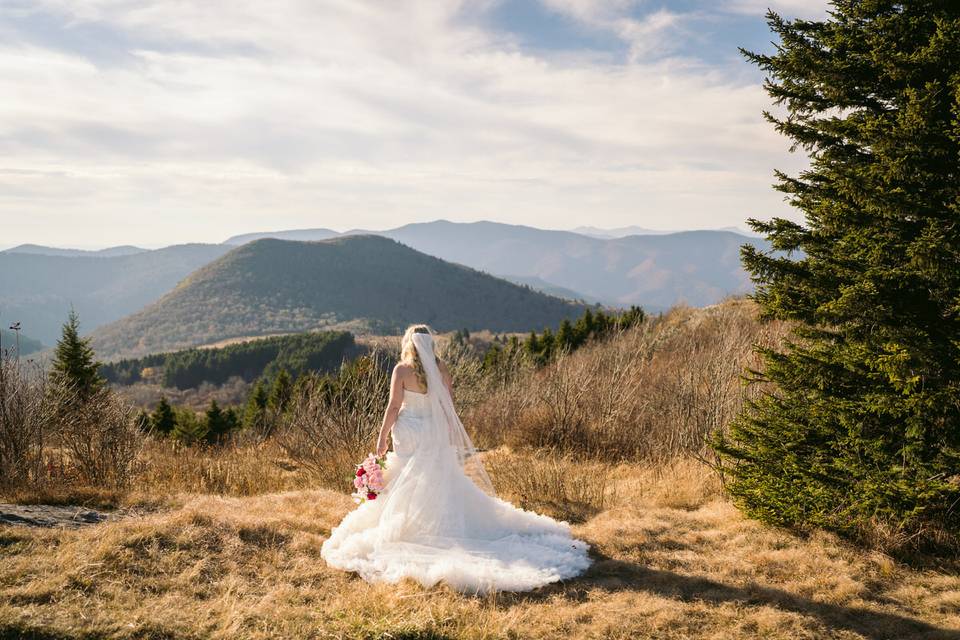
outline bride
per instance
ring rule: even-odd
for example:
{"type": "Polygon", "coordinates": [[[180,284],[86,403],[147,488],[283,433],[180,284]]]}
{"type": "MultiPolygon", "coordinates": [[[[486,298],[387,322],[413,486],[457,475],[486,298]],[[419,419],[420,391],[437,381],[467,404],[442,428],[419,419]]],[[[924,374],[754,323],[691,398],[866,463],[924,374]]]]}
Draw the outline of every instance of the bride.
{"type": "Polygon", "coordinates": [[[392,435],[393,451],[386,455],[386,489],[374,500],[366,501],[344,518],[323,544],[321,555],[332,567],[355,572],[370,582],[396,582],[408,577],[429,588],[441,581],[462,592],[526,591],[582,573],[590,564],[585,543],[572,537],[567,523],[517,508],[496,496],[481,461],[454,409],[450,373],[436,354],[433,336],[426,324],[408,327],[401,344],[401,361],[393,370],[389,400],[376,449],[379,457],[387,451],[387,437],[392,435]]]}

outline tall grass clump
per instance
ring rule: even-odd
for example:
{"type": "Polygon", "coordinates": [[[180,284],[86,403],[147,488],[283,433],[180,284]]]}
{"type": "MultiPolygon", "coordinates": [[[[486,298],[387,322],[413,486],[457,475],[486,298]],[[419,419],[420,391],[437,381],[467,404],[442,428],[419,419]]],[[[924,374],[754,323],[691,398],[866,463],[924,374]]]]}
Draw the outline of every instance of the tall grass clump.
{"type": "Polygon", "coordinates": [[[374,445],[389,392],[390,373],[386,359],[380,351],[342,365],[338,377],[312,376],[298,383],[277,433],[278,442],[284,454],[301,467],[321,486],[342,489],[353,470],[353,466],[369,452],[374,445]]]}
{"type": "Polygon", "coordinates": [[[519,450],[546,450],[569,456],[600,460],[661,462],[682,455],[706,456],[708,436],[725,428],[749,394],[758,392],[744,386],[740,377],[745,368],[756,364],[753,343],[780,344],[785,330],[782,323],[760,324],[753,304],[744,300],[733,300],[702,310],[679,308],[567,354],[562,353],[536,371],[523,371],[524,364],[517,362],[490,387],[487,401],[467,410],[465,420],[482,446],[491,447],[503,443],[519,450]]]}

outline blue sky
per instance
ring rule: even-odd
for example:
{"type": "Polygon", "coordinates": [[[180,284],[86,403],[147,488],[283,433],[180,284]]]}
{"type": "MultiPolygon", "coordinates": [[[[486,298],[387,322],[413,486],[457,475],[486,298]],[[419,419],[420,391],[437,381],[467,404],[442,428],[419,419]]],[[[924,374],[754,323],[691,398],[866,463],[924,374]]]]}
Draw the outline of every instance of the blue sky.
{"type": "Polygon", "coordinates": [[[769,5],[787,16],[821,16],[826,4],[801,0],[682,0],[670,3],[639,0],[328,0],[211,0],[177,3],[160,0],[4,0],[0,14],[0,246],[26,242],[85,247],[125,243],[153,246],[186,241],[218,241],[240,232],[298,227],[383,228],[438,218],[466,221],[484,219],[554,228],[633,225],[661,229],[740,227],[746,217],[796,216],[770,188],[773,168],[797,171],[804,163],[759,117],[768,102],[760,86],[763,77],[737,55],[737,46],[767,51],[771,37],[762,16],[769,5]]]}

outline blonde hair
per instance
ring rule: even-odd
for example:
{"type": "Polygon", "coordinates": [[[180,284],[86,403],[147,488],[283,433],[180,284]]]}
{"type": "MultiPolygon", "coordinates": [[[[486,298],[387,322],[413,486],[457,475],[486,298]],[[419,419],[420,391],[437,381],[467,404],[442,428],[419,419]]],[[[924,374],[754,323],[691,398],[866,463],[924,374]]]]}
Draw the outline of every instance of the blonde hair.
{"type": "MultiPolygon", "coordinates": [[[[415,333],[424,333],[433,336],[433,333],[429,326],[424,324],[415,324],[409,326],[406,330],[401,340],[400,361],[406,364],[413,366],[416,377],[425,390],[428,388],[425,372],[417,350],[413,342],[412,338],[415,333]]],[[[440,360],[435,343],[433,349],[437,364],[439,365],[440,360]]]]}

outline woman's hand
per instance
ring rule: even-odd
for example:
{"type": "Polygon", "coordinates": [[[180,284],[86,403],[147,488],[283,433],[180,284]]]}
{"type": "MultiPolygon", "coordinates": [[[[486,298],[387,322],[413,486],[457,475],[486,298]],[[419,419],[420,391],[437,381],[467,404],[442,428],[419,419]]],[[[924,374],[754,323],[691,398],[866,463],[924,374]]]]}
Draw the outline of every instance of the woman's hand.
{"type": "Polygon", "coordinates": [[[388,450],[388,446],[386,442],[382,439],[377,443],[376,455],[378,458],[384,456],[388,450]]]}

